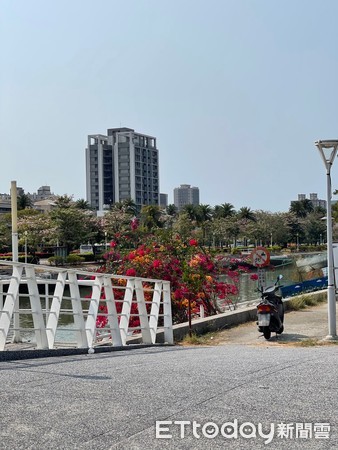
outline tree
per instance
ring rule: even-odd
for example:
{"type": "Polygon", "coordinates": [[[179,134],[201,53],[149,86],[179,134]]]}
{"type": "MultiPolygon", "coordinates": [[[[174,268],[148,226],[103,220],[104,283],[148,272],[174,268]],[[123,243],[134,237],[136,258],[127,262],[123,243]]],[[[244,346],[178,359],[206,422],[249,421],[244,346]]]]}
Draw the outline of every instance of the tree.
{"type": "Polygon", "coordinates": [[[242,207],[237,213],[238,225],[240,229],[240,234],[241,234],[244,246],[248,245],[247,244],[248,234],[248,227],[251,221],[252,222],[256,222],[256,220],[255,213],[248,207],[242,207]]]}
{"type": "Polygon", "coordinates": [[[83,243],[92,242],[96,242],[99,231],[98,222],[96,217],[86,211],[75,207],[66,202],[64,207],[59,206],[50,213],[52,220],[57,230],[57,238],[60,244],[68,247],[69,250],[76,249],[83,243]]]}
{"type": "Polygon", "coordinates": [[[224,245],[229,246],[230,244],[229,222],[229,218],[225,218],[221,217],[222,218],[214,218],[211,223],[211,231],[213,239],[213,243],[214,243],[222,248],[223,248],[224,245]]]}
{"type": "Polygon", "coordinates": [[[169,204],[166,208],[166,213],[171,216],[175,217],[177,214],[177,207],[173,204],[169,204]]]}
{"type": "Polygon", "coordinates": [[[191,236],[194,229],[194,226],[188,214],[187,213],[182,211],[179,215],[177,219],[173,224],[172,230],[180,235],[180,236],[182,240],[186,240],[191,236]]]}
{"type": "Polygon", "coordinates": [[[0,252],[4,251],[8,251],[11,246],[11,213],[3,213],[5,214],[0,214],[0,252]]]}
{"type": "Polygon", "coordinates": [[[310,199],[303,199],[305,200],[293,201],[291,204],[289,211],[290,212],[294,213],[297,217],[306,217],[309,213],[313,212],[314,208],[312,203],[310,199]]]}
{"type": "MultiPolygon", "coordinates": [[[[211,205],[201,204],[196,209],[197,214],[196,216],[197,220],[197,224],[201,227],[202,231],[203,239],[203,243],[207,236],[210,235],[211,230],[210,223],[212,219],[213,213],[213,209],[209,206],[211,205]]],[[[210,243],[210,238],[209,241],[210,243]]]]}
{"type": "Polygon", "coordinates": [[[197,214],[196,215],[197,221],[199,224],[203,224],[204,222],[209,221],[212,219],[213,214],[213,210],[210,206],[210,205],[205,204],[201,204],[197,206],[196,210],[197,214]]]}
{"type": "Polygon", "coordinates": [[[18,210],[23,210],[27,208],[31,208],[32,206],[32,201],[28,195],[24,193],[17,197],[17,206],[18,210]]]}
{"type": "Polygon", "coordinates": [[[187,214],[190,220],[193,221],[197,221],[198,219],[198,205],[188,204],[182,208],[181,212],[187,214]]]}
{"type": "Polygon", "coordinates": [[[28,246],[37,249],[38,247],[55,246],[58,238],[58,234],[56,225],[53,221],[50,214],[46,213],[42,213],[35,210],[23,210],[18,213],[18,232],[22,244],[22,237],[26,231],[27,233],[27,238],[28,246]],[[27,215],[27,211],[31,211],[31,213],[27,215]]]}
{"type": "Polygon", "coordinates": [[[143,226],[149,231],[155,228],[162,228],[163,224],[160,219],[161,219],[161,211],[159,207],[155,205],[146,205],[148,206],[143,206],[141,210],[141,225],[143,226]]]}
{"type": "Polygon", "coordinates": [[[112,237],[118,233],[126,232],[131,230],[131,215],[119,208],[114,206],[111,210],[106,213],[102,219],[102,227],[104,232],[106,232],[108,236],[112,237]]]}
{"type": "Polygon", "coordinates": [[[57,209],[58,208],[69,208],[74,204],[73,200],[73,196],[69,196],[66,194],[62,196],[58,196],[54,202],[57,209]]]}
{"type": "Polygon", "coordinates": [[[267,246],[272,243],[285,247],[289,239],[289,231],[286,222],[286,213],[273,213],[261,210],[255,211],[256,222],[249,222],[246,227],[246,235],[254,245],[260,244],[267,246]]]}
{"type": "Polygon", "coordinates": [[[250,207],[241,207],[238,212],[237,215],[237,216],[239,220],[250,221],[256,221],[255,213],[252,211],[250,207]]]}
{"type": "Polygon", "coordinates": [[[137,210],[137,206],[135,202],[130,198],[128,199],[123,200],[122,205],[123,203],[123,210],[127,213],[131,214],[132,216],[136,216],[138,211],[137,210]]]}
{"type": "Polygon", "coordinates": [[[163,223],[163,228],[170,229],[172,229],[173,224],[177,217],[177,209],[175,205],[171,204],[166,207],[166,208],[161,210],[161,220],[163,223]]]}
{"type": "Polygon", "coordinates": [[[75,202],[75,206],[77,209],[88,210],[92,210],[92,208],[89,203],[89,202],[84,199],[79,199],[75,202]]]}
{"type": "Polygon", "coordinates": [[[232,239],[234,242],[236,247],[236,242],[240,234],[240,227],[236,216],[232,217],[229,217],[225,219],[224,219],[226,223],[226,227],[228,240],[228,245],[232,239]]]}
{"type": "Polygon", "coordinates": [[[326,233],[326,221],[321,220],[322,214],[317,214],[314,212],[308,214],[304,220],[303,226],[305,237],[306,242],[310,244],[317,244],[322,242],[322,238],[326,233]]]}
{"type": "Polygon", "coordinates": [[[225,204],[217,205],[215,206],[214,211],[214,218],[225,218],[233,216],[235,214],[235,210],[233,205],[230,203],[223,203],[225,204]]]}
{"type": "Polygon", "coordinates": [[[298,216],[293,212],[290,212],[286,214],[286,225],[288,229],[289,233],[289,242],[294,243],[300,243],[304,238],[305,233],[304,232],[300,217],[298,216]]]}

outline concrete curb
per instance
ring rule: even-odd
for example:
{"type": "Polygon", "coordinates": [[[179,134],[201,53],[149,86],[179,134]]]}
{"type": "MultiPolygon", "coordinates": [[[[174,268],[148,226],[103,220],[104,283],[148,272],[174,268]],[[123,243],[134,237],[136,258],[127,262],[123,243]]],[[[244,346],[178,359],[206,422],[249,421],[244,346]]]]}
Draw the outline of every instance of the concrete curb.
{"type": "Polygon", "coordinates": [[[88,348],[74,348],[70,349],[68,348],[52,349],[53,350],[45,349],[37,349],[15,350],[9,350],[0,352],[0,362],[7,361],[21,360],[53,357],[62,356],[88,355],[100,353],[114,352],[147,348],[170,346],[170,344],[164,344],[159,343],[155,344],[133,344],[126,346],[112,347],[114,346],[103,346],[95,347],[94,352],[90,352],[88,348]]]}

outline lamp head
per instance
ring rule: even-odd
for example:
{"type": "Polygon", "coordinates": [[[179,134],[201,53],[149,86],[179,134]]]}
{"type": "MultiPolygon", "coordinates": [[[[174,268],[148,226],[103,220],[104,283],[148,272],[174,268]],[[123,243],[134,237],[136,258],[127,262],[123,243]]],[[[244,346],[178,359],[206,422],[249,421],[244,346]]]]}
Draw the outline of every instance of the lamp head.
{"type": "Polygon", "coordinates": [[[319,140],[315,142],[315,144],[318,149],[328,172],[330,171],[330,166],[332,166],[334,159],[337,154],[338,146],[338,140],[319,140]]]}
{"type": "Polygon", "coordinates": [[[318,148],[320,146],[322,148],[331,148],[337,146],[338,146],[338,140],[319,140],[315,142],[315,144],[318,148]]]}

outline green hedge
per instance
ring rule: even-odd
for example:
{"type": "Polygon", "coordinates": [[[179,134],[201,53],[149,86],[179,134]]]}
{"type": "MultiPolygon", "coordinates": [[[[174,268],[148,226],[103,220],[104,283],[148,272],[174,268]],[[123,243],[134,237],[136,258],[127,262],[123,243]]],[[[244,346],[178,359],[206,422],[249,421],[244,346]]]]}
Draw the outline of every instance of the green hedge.
{"type": "Polygon", "coordinates": [[[71,254],[66,257],[56,256],[50,257],[48,260],[51,266],[56,266],[73,265],[81,264],[81,263],[85,262],[85,258],[81,256],[71,254]]]}
{"type": "MultiPolygon", "coordinates": [[[[36,260],[37,258],[31,255],[27,255],[27,263],[36,263],[36,260]]],[[[0,260],[11,261],[12,261],[12,256],[8,256],[8,255],[6,256],[0,256],[0,260]]],[[[25,255],[19,255],[18,258],[18,262],[23,263],[25,263],[25,255]]]]}

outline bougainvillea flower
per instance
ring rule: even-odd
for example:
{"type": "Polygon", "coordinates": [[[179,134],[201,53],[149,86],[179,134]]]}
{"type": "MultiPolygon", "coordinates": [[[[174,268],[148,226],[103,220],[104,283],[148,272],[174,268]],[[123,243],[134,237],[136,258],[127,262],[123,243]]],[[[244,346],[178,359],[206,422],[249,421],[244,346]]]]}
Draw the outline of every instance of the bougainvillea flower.
{"type": "Polygon", "coordinates": [[[136,272],[135,269],[131,268],[129,268],[128,270],[127,268],[126,275],[127,276],[136,276],[136,272]]]}
{"type": "Polygon", "coordinates": [[[190,239],[189,241],[189,245],[192,246],[198,246],[198,244],[197,240],[193,239],[190,239]]]}

